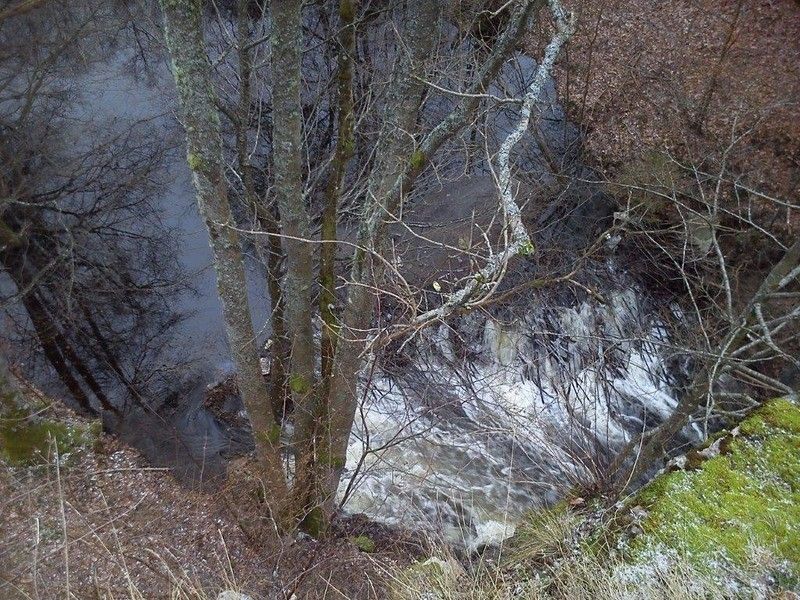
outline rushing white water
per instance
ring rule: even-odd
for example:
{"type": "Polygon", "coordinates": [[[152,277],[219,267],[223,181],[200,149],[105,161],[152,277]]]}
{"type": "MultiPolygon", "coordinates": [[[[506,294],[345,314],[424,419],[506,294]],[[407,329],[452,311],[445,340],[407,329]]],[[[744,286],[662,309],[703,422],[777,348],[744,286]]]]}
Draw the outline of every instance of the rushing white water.
{"type": "MultiPolygon", "coordinates": [[[[365,513],[385,522],[424,527],[473,548],[508,537],[522,512],[559,499],[573,486],[592,479],[596,464],[634,433],[666,416],[675,405],[660,346],[666,335],[657,320],[648,317],[646,295],[618,284],[617,291],[602,290],[609,304],[587,301],[576,306],[518,306],[502,322],[478,313],[421,333],[406,350],[410,360],[401,373],[380,370],[369,384],[354,427],[341,492],[347,511],[365,513]]],[[[175,333],[175,347],[203,358],[203,372],[222,371],[215,379],[229,374],[220,306],[216,296],[205,229],[199,217],[183,153],[168,154],[162,204],[165,222],[179,232],[181,261],[199,293],[185,300],[194,313],[175,333]]],[[[193,481],[224,471],[224,454],[232,444],[229,435],[202,406],[205,379],[182,387],[176,414],[135,414],[118,426],[118,433],[157,464],[167,464],[193,481]]],[[[80,85],[91,102],[77,109],[88,122],[130,124],[142,119],[160,128],[167,146],[183,137],[171,124],[174,99],[171,76],[163,65],[154,66],[152,86],[121,70],[122,57],[114,57],[87,74],[80,85]]],[[[551,83],[540,108],[540,128],[553,153],[561,159],[577,139],[577,129],[565,121],[551,83]]],[[[490,91],[497,96],[518,96],[535,73],[535,61],[520,55],[508,63],[490,91]]],[[[263,275],[249,262],[248,291],[260,342],[267,337],[269,308],[263,293],[263,275]]],[[[449,205],[434,208],[454,222],[470,218],[466,198],[480,198],[480,184],[470,180],[457,188],[453,181],[449,205]]],[[[520,171],[547,177],[537,144],[525,138],[513,157],[520,171]]],[[[486,114],[488,145],[496,147],[516,115],[505,105],[486,114]]],[[[432,120],[451,109],[452,98],[429,99],[426,110],[432,120]]],[[[464,169],[459,142],[442,163],[459,173],[464,169]]],[[[458,81],[442,83],[458,89],[458,81]]]]}
{"type": "Polygon", "coordinates": [[[577,484],[591,482],[594,467],[635,433],[667,416],[676,404],[662,356],[666,333],[655,318],[647,317],[643,297],[632,288],[608,292],[605,305],[590,300],[574,306],[533,310],[506,325],[474,313],[450,329],[445,324],[428,332],[416,343],[417,355],[409,369],[419,373],[392,377],[383,373],[374,378],[363,401],[351,436],[346,476],[340,489],[347,511],[365,513],[383,522],[423,527],[472,548],[498,542],[513,533],[515,522],[524,511],[555,501],[577,484]]]}

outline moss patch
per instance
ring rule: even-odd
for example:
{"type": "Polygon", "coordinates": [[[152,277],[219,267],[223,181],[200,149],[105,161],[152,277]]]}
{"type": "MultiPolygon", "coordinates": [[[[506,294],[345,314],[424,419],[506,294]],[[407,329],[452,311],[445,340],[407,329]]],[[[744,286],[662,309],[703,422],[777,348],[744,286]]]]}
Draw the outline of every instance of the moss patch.
{"type": "Polygon", "coordinates": [[[48,462],[52,458],[54,447],[58,450],[59,455],[64,457],[82,448],[93,448],[99,440],[102,433],[102,424],[98,421],[83,421],[55,418],[51,406],[41,399],[24,394],[4,374],[0,372],[0,460],[13,465],[34,465],[48,462]]]}
{"type": "Polygon", "coordinates": [[[420,170],[424,166],[426,158],[424,153],[419,150],[415,150],[411,156],[410,161],[410,165],[413,170],[420,170]]]}
{"type": "Polygon", "coordinates": [[[373,553],[376,549],[376,545],[374,541],[369,537],[365,535],[362,535],[351,538],[351,542],[360,550],[367,553],[373,553]]]}
{"type": "Polygon", "coordinates": [[[706,460],[691,471],[674,471],[660,476],[638,493],[629,506],[640,506],[647,512],[640,525],[644,533],[631,541],[633,557],[643,556],[658,546],[673,548],[699,566],[722,562],[747,569],[755,549],[767,550],[777,562],[784,562],[793,578],[800,575],[800,408],[786,400],[776,400],[767,404],[741,423],[738,436],[730,435],[720,454],[706,460]]]}
{"type": "Polygon", "coordinates": [[[310,382],[302,375],[298,373],[292,373],[289,377],[289,386],[291,391],[297,394],[302,394],[307,393],[310,389],[310,382]]]}
{"type": "Polygon", "coordinates": [[[99,421],[86,424],[74,424],[51,420],[44,418],[26,415],[20,411],[9,411],[0,416],[0,457],[15,465],[32,465],[50,461],[53,453],[53,443],[57,447],[59,455],[64,456],[81,449],[94,447],[102,431],[102,427],[99,421]]]}

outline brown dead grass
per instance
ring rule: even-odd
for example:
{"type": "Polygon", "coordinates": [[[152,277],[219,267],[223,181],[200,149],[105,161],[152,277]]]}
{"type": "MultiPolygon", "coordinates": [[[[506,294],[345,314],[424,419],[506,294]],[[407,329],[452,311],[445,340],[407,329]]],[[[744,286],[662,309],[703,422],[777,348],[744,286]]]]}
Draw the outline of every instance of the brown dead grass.
{"type": "Polygon", "coordinates": [[[215,598],[219,590],[241,590],[254,599],[325,598],[369,599],[386,597],[381,575],[388,564],[400,564],[420,549],[411,542],[399,545],[397,535],[352,518],[342,523],[330,539],[319,542],[305,538],[289,542],[268,534],[252,540],[235,519],[255,514],[252,506],[238,509],[230,503],[249,502],[247,494],[238,494],[240,482],[230,480],[225,489],[191,491],[180,486],[169,472],[148,467],[138,453],[105,435],[98,451],[86,451],[57,468],[55,458],[36,467],[16,468],[0,464],[0,598],[82,598],[160,598],[193,599],[215,598]],[[361,553],[348,539],[365,533],[374,537],[376,553],[361,553]]]}

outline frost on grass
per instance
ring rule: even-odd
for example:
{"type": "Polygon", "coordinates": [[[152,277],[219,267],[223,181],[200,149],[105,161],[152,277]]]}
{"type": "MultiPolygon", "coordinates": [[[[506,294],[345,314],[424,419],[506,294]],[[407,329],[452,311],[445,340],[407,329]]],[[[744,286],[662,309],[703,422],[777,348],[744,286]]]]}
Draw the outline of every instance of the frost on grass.
{"type": "Polygon", "coordinates": [[[788,400],[774,400],[758,410],[718,443],[719,452],[712,457],[697,463],[693,470],[677,470],[660,476],[640,492],[628,506],[644,509],[646,515],[639,524],[643,533],[630,541],[630,551],[636,563],[648,563],[653,555],[664,556],[663,548],[676,552],[698,568],[711,570],[719,574],[730,573],[746,585],[764,581],[784,587],[796,587],[800,581],[800,408],[788,400]]]}

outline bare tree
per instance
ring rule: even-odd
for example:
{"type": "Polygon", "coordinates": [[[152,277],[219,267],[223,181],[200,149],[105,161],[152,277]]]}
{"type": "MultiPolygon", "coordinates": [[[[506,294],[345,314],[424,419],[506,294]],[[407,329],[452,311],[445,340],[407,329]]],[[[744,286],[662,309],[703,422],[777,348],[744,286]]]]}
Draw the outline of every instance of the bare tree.
{"type": "Polygon", "coordinates": [[[694,375],[678,389],[679,402],[674,412],[662,424],[635,437],[613,461],[608,471],[615,488],[625,488],[673,452],[676,436],[686,427],[698,426],[706,436],[712,419],[736,419],[759,404],[764,396],[795,393],[792,385],[780,379],[783,372],[798,370],[797,351],[800,338],[797,281],[800,270],[800,245],[793,234],[789,214],[797,204],[762,193],[732,166],[731,156],[738,145],[745,143],[752,130],[733,128],[729,142],[715,155],[705,155],[702,161],[681,160],[670,154],[654,153],[645,163],[643,175],[623,174],[618,180],[625,209],[617,214],[618,226],[652,254],[652,259],[664,266],[681,287],[685,318],[677,324],[677,331],[692,325],[696,335],[675,335],[675,351],[691,358],[694,375]]]}
{"type": "Polygon", "coordinates": [[[189,0],[166,0],[162,3],[167,29],[167,42],[172,59],[174,75],[182,108],[183,122],[187,132],[187,160],[193,175],[200,212],[206,223],[214,255],[219,295],[222,302],[227,335],[238,376],[238,383],[252,426],[264,482],[274,493],[274,514],[280,521],[287,492],[287,486],[280,459],[279,447],[280,427],[276,422],[266,395],[254,345],[255,337],[250,316],[240,241],[233,222],[224,176],[220,125],[210,75],[210,68],[204,46],[202,23],[202,2],[189,0]]]}
{"type": "MultiPolygon", "coordinates": [[[[273,1],[268,35],[254,40],[238,20],[239,41],[239,107],[232,117],[245,196],[255,198],[245,151],[248,103],[263,101],[250,93],[250,75],[256,71],[243,51],[269,40],[271,69],[269,138],[262,143],[269,149],[280,231],[262,231],[271,238],[280,235],[287,262],[281,295],[285,308],[288,355],[272,355],[286,369],[288,385],[293,397],[293,425],[288,475],[293,487],[289,493],[279,467],[282,460],[278,421],[265,419],[265,391],[256,371],[252,325],[248,323],[239,245],[224,183],[222,140],[214,106],[222,105],[212,90],[212,68],[206,54],[200,2],[163,0],[169,46],[187,134],[190,166],[194,172],[199,204],[209,226],[230,343],[236,359],[240,388],[258,440],[260,461],[270,463],[265,482],[272,491],[271,508],[284,511],[279,523],[301,522],[313,535],[324,534],[332,515],[359,396],[360,374],[383,335],[374,322],[382,293],[389,293],[386,277],[397,275],[390,256],[388,232],[420,175],[447,143],[472,123],[483,103],[494,101],[487,90],[516,48],[529,21],[545,3],[531,0],[508,3],[498,9],[499,23],[491,49],[478,40],[475,56],[480,61],[450,107],[433,125],[425,125],[421,107],[431,93],[451,93],[431,81],[441,36],[441,3],[413,0],[404,8],[402,34],[395,40],[395,56],[387,53],[390,74],[376,114],[374,103],[359,105],[353,101],[360,84],[354,69],[360,27],[369,22],[365,13],[360,22],[356,3],[341,0],[335,26],[336,67],[330,79],[333,99],[312,103],[302,90],[303,16],[300,2],[273,1]],[[343,196],[362,195],[349,211],[360,224],[354,241],[346,241],[353,250],[349,277],[337,284],[335,245],[344,219],[343,196]],[[320,271],[314,271],[314,188],[321,180],[320,271]],[[359,137],[361,119],[373,119],[380,132],[366,145],[366,163],[350,160],[365,151],[359,137]],[[318,292],[321,341],[314,337],[316,314],[313,301],[318,292]],[[309,147],[312,138],[315,148],[331,153],[321,160],[309,147]],[[263,444],[264,433],[269,433],[270,444],[263,444]],[[320,106],[335,107],[326,113],[320,106]]],[[[480,266],[436,308],[398,327],[411,332],[485,300],[497,287],[513,257],[533,253],[533,246],[521,220],[512,179],[512,150],[527,129],[559,52],[574,30],[573,19],[556,0],[550,0],[556,30],[524,98],[508,100],[522,107],[515,126],[500,147],[494,162],[498,180],[498,213],[502,215],[505,246],[480,266]]],[[[254,207],[257,215],[268,209],[254,207]]]]}

